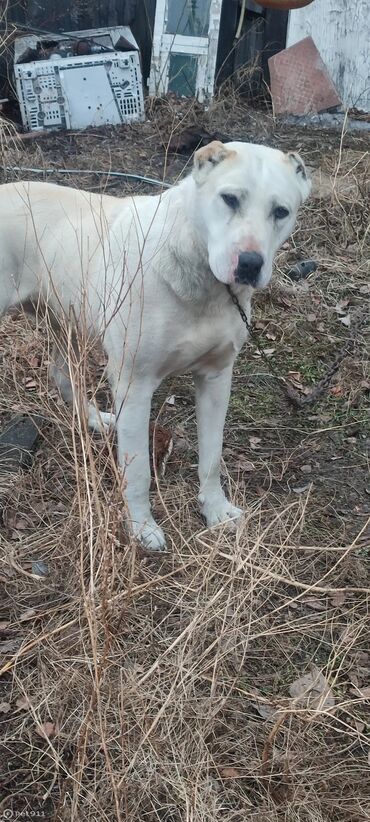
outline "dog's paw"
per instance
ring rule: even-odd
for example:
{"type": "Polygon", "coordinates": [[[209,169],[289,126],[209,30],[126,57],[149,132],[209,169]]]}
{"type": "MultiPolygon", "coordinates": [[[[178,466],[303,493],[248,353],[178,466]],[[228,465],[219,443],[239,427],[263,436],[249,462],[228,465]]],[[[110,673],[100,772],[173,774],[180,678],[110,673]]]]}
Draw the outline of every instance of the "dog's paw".
{"type": "Polygon", "coordinates": [[[113,430],[115,426],[115,415],[108,412],[98,411],[94,406],[90,404],[88,408],[88,425],[91,430],[96,431],[100,433],[107,431],[113,430]]]}
{"type": "Polygon", "coordinates": [[[142,523],[135,522],[132,526],[134,535],[136,538],[146,550],[153,551],[162,551],[166,549],[166,543],[164,534],[162,529],[157,525],[153,518],[142,523]]]}
{"type": "Polygon", "coordinates": [[[226,522],[231,529],[236,529],[238,522],[244,514],[243,510],[233,505],[225,497],[217,500],[201,501],[201,512],[206,521],[208,527],[212,527],[226,522]]]}

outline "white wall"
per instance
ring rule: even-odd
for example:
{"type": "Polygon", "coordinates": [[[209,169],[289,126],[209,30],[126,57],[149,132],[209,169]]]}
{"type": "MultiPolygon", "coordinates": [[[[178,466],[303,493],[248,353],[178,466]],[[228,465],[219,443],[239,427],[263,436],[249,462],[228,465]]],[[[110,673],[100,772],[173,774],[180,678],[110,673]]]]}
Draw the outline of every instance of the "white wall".
{"type": "Polygon", "coordinates": [[[345,106],[354,106],[366,111],[370,111],[370,0],[316,0],[308,6],[290,12],[287,37],[287,48],[310,34],[328,68],[332,79],[345,106]]]}

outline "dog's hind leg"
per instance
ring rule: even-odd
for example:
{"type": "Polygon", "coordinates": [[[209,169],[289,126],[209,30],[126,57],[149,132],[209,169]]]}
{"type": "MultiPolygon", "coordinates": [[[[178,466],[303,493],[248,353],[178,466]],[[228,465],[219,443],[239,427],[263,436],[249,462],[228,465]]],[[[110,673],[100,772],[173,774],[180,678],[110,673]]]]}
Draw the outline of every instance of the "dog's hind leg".
{"type": "Polygon", "coordinates": [[[69,346],[66,336],[62,331],[56,335],[54,328],[54,340],[52,352],[51,362],[49,366],[49,374],[53,381],[56,385],[62,397],[67,404],[71,406],[75,404],[83,408],[87,417],[89,429],[101,432],[113,428],[115,424],[115,419],[114,415],[108,412],[103,412],[98,410],[93,403],[89,403],[86,398],[82,400],[80,388],[72,378],[72,371],[78,369],[79,357],[79,350],[77,340],[73,334],[69,346]]]}

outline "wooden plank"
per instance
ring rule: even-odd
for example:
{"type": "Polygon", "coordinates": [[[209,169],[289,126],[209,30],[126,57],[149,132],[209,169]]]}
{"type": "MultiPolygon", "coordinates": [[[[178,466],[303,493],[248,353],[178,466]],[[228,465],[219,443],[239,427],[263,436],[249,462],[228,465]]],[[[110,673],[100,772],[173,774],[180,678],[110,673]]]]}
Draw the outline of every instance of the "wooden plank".
{"type": "Polygon", "coordinates": [[[220,22],[220,32],[216,65],[216,82],[218,86],[234,73],[234,60],[235,56],[234,41],[238,21],[240,12],[240,8],[238,2],[230,2],[230,0],[224,0],[222,6],[220,22]]]}
{"type": "Polygon", "coordinates": [[[155,16],[156,0],[141,0],[140,7],[141,11],[137,13],[131,27],[132,31],[140,49],[141,57],[142,71],[144,84],[146,84],[150,73],[151,58],[153,38],[154,22],[155,16]]]}

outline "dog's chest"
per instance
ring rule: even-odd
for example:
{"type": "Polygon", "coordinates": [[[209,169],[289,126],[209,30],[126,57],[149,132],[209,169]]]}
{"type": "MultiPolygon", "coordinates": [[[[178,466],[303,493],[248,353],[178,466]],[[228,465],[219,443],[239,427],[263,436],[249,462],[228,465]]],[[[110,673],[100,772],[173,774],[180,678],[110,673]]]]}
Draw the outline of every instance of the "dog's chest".
{"type": "Polygon", "coordinates": [[[172,339],[167,338],[167,348],[168,354],[161,366],[161,378],[189,371],[198,374],[205,374],[210,375],[217,374],[232,363],[246,339],[247,334],[238,317],[233,315],[234,323],[228,318],[206,318],[172,329],[172,339]]]}

